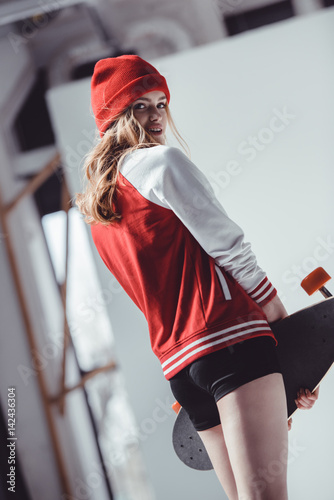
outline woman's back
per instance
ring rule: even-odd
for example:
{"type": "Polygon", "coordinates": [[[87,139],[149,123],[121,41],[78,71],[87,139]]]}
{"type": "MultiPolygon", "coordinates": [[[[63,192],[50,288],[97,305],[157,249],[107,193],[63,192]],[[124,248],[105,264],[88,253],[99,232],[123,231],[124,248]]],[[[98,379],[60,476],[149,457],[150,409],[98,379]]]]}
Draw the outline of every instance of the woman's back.
{"type": "MultiPolygon", "coordinates": [[[[92,236],[97,249],[105,264],[131,298],[144,314],[148,322],[152,348],[162,364],[165,376],[169,379],[189,363],[203,355],[253,336],[266,335],[273,336],[262,311],[235,280],[222,268],[217,272],[217,265],[213,257],[206,252],[167,203],[176,197],[175,189],[167,188],[166,173],[169,169],[186,168],[179,160],[181,152],[166,145],[142,149],[130,154],[121,165],[117,186],[115,210],[122,215],[120,220],[109,225],[97,224],[91,226],[92,236]]],[[[193,207],[195,215],[199,208],[193,207]]],[[[188,213],[189,220],[195,217],[188,213]]],[[[192,189],[188,185],[183,188],[192,189]]]]}

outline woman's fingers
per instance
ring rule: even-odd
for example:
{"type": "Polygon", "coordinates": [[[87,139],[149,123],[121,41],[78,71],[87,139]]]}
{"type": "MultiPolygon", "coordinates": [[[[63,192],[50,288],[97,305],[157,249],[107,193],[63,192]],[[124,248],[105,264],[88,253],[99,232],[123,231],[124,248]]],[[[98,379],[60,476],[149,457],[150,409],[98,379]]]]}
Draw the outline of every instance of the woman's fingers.
{"type": "Polygon", "coordinates": [[[301,399],[297,399],[296,402],[297,408],[302,409],[308,409],[312,408],[313,404],[313,403],[304,400],[300,398],[301,399]]]}
{"type": "Polygon", "coordinates": [[[297,394],[297,398],[295,401],[297,408],[302,409],[308,409],[312,408],[319,395],[319,387],[312,393],[307,389],[300,389],[297,394]]]}

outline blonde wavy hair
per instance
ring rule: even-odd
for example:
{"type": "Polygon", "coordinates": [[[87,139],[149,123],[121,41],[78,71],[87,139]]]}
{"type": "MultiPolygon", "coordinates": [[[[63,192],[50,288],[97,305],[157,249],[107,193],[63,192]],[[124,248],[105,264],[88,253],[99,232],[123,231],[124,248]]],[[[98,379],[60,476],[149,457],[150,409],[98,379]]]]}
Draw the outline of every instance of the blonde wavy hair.
{"type": "MultiPolygon", "coordinates": [[[[95,147],[85,155],[83,164],[84,178],[88,181],[84,191],[75,195],[75,202],[79,210],[84,216],[84,221],[88,224],[100,223],[107,225],[121,220],[121,215],[115,211],[115,203],[117,195],[117,181],[120,164],[129,153],[138,149],[152,147],[159,145],[149,133],[142,127],[133,114],[133,107],[130,106],[116,118],[95,147]]],[[[169,110],[168,104],[166,103],[167,120],[173,134],[189,156],[189,149],[186,143],[178,132],[169,110]]]]}

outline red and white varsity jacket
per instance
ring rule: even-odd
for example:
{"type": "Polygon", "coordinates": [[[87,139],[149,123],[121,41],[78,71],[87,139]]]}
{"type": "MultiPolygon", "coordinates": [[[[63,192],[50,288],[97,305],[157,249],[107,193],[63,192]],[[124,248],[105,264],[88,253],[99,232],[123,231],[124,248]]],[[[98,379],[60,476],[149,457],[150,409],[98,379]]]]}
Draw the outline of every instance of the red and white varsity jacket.
{"type": "Polygon", "coordinates": [[[91,226],[92,236],[97,249],[105,264],[147,319],[152,349],[160,360],[165,377],[169,379],[194,360],[204,355],[249,338],[264,335],[275,338],[260,307],[273,299],[277,292],[259,266],[249,244],[244,242],[244,232],[228,216],[216,197],[206,177],[178,148],[162,145],[141,149],[129,154],[121,165],[117,182],[119,191],[114,206],[122,217],[121,221],[106,226],[98,223],[91,226]]]}

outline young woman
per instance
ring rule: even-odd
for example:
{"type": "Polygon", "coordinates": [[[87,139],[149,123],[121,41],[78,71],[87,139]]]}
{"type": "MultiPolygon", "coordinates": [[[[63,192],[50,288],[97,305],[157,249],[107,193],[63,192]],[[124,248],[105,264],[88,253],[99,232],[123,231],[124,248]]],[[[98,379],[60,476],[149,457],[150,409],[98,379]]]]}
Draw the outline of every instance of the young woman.
{"type": "MultiPolygon", "coordinates": [[[[92,106],[101,140],[87,157],[84,166],[88,182],[85,192],[77,195],[77,206],[91,226],[93,240],[103,261],[147,319],[152,349],[160,360],[163,372],[176,398],[189,414],[206,447],[218,477],[230,500],[260,499],[287,500],[286,472],[287,458],[287,414],[285,392],[275,349],[275,339],[269,324],[286,316],[286,311],[265,273],[259,266],[249,244],[244,242],[244,232],[228,216],[216,197],[207,179],[180,149],[165,145],[165,131],[168,123],[180,140],[169,111],[170,94],[165,78],[152,66],[138,56],[127,55],[100,60],[95,66],[91,84],[92,106]]],[[[302,390],[297,400],[300,408],[311,408],[317,396],[302,390]]]]}

